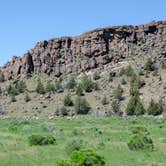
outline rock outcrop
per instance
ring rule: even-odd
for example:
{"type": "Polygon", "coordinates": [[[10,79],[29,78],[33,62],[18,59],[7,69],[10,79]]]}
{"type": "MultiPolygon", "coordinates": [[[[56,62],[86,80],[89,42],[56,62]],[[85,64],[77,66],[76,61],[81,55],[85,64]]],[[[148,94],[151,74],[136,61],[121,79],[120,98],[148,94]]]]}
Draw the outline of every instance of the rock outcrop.
{"type": "Polygon", "coordinates": [[[98,29],[85,33],[83,35],[76,37],[67,37],[57,38],[37,43],[35,47],[29,51],[21,58],[14,56],[13,59],[0,69],[0,72],[3,72],[7,80],[8,79],[16,79],[33,73],[37,74],[42,72],[48,74],[48,75],[52,74],[57,77],[71,73],[79,73],[82,71],[88,70],[93,68],[102,67],[106,64],[116,63],[121,60],[130,56],[156,55],[166,57],[166,21],[160,21],[158,22],[153,22],[145,25],[135,26],[117,26],[98,29]]]}

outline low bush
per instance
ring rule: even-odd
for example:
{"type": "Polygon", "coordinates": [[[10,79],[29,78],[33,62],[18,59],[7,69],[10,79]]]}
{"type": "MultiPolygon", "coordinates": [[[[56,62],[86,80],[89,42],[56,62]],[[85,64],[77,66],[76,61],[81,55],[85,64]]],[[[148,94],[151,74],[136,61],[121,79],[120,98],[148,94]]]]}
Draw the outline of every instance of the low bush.
{"type": "Polygon", "coordinates": [[[45,131],[49,132],[53,132],[56,128],[55,129],[55,124],[50,122],[44,122],[41,126],[41,128],[45,131]]]}
{"type": "Polygon", "coordinates": [[[91,92],[93,89],[93,83],[90,77],[86,75],[84,75],[81,80],[81,84],[82,88],[86,91],[84,92],[91,92]]]}
{"type": "Polygon", "coordinates": [[[73,102],[70,96],[68,95],[64,97],[64,101],[62,102],[64,102],[64,106],[73,106],[73,102]]]}
{"type": "Polygon", "coordinates": [[[75,101],[75,110],[76,114],[88,114],[88,112],[89,112],[91,108],[89,104],[85,98],[77,97],[75,101]]]}
{"type": "Polygon", "coordinates": [[[128,143],[128,146],[130,150],[153,150],[154,147],[152,139],[143,134],[139,134],[141,133],[137,134],[134,134],[131,139],[128,143]]]}
{"type": "Polygon", "coordinates": [[[100,74],[97,70],[93,75],[93,79],[95,80],[99,80],[100,78],[100,74]]]}
{"type": "Polygon", "coordinates": [[[51,145],[52,143],[52,145],[56,143],[56,139],[52,136],[51,135],[49,136],[36,135],[32,135],[27,139],[29,139],[29,143],[31,146],[34,145],[41,145],[39,146],[46,145],[51,145]]]}
{"type": "Polygon", "coordinates": [[[77,87],[76,92],[76,93],[78,96],[82,96],[83,94],[83,89],[80,83],[77,87]]]}
{"type": "Polygon", "coordinates": [[[122,88],[119,84],[116,89],[114,91],[114,98],[120,101],[120,100],[124,99],[122,98],[123,90],[122,88]]]}
{"type": "Polygon", "coordinates": [[[27,102],[31,101],[31,99],[28,93],[26,93],[24,98],[25,102],[27,102]]]}
{"type": "Polygon", "coordinates": [[[85,150],[75,151],[73,152],[70,158],[71,158],[70,161],[58,161],[56,164],[56,165],[61,166],[105,166],[106,164],[106,163],[103,157],[98,154],[95,152],[91,150],[89,150],[83,149],[85,150]]]}
{"type": "Polygon", "coordinates": [[[81,151],[76,151],[72,153],[71,158],[71,165],[82,166],[105,166],[106,163],[105,162],[104,158],[95,152],[91,150],[79,150],[81,151]]]}
{"type": "Polygon", "coordinates": [[[86,144],[82,139],[75,139],[73,140],[72,140],[69,142],[67,144],[65,148],[65,149],[68,155],[69,154],[70,154],[75,151],[79,151],[81,149],[85,148],[86,144]]]}
{"type": "Polygon", "coordinates": [[[5,81],[5,77],[3,73],[0,73],[0,82],[4,82],[5,81]]]}
{"type": "Polygon", "coordinates": [[[74,89],[75,88],[77,84],[74,76],[71,76],[69,79],[69,80],[66,85],[66,88],[69,89],[74,89]]]}
{"type": "Polygon", "coordinates": [[[163,111],[163,105],[161,100],[159,103],[154,102],[153,98],[149,104],[149,105],[147,109],[148,114],[150,115],[157,116],[155,115],[160,115],[163,111]]]}
{"type": "Polygon", "coordinates": [[[131,129],[132,133],[135,134],[139,134],[144,133],[145,134],[149,134],[149,133],[146,127],[138,125],[137,126],[133,126],[131,129]]]}
{"type": "Polygon", "coordinates": [[[42,80],[38,80],[38,82],[36,88],[36,92],[39,94],[45,94],[46,90],[45,92],[45,88],[42,82],[40,81],[42,80]]]}

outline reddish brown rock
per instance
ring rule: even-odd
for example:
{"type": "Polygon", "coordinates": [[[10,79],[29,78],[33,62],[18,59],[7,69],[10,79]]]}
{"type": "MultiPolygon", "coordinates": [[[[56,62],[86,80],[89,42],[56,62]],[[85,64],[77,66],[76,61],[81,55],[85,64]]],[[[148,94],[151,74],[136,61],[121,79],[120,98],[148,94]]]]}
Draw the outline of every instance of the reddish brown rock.
{"type": "Polygon", "coordinates": [[[51,74],[57,77],[67,74],[72,73],[80,73],[81,71],[88,70],[98,67],[102,67],[106,64],[118,62],[129,56],[141,56],[148,55],[155,51],[156,55],[163,57],[166,57],[166,21],[160,21],[158,22],[153,22],[149,24],[137,26],[117,26],[98,29],[85,33],[83,35],[76,37],[67,37],[57,38],[42,42],[38,42],[34,48],[32,49],[21,58],[14,56],[12,60],[5,65],[1,70],[5,75],[6,79],[16,79],[33,73],[37,74],[41,72],[45,73],[49,75],[51,74]]]}

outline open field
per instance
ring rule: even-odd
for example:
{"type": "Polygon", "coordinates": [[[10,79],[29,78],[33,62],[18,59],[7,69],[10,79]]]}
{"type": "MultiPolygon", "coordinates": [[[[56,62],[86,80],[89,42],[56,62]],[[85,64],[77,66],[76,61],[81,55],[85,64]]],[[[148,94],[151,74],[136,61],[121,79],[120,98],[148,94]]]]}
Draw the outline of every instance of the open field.
{"type": "Polygon", "coordinates": [[[69,148],[69,143],[73,140],[77,140],[81,139],[84,143],[84,148],[92,149],[104,157],[106,162],[108,166],[150,166],[154,165],[161,166],[166,166],[166,118],[158,119],[150,117],[130,118],[127,120],[120,118],[97,118],[91,117],[85,116],[87,117],[77,117],[72,119],[62,118],[55,119],[51,120],[45,119],[32,120],[16,119],[0,119],[0,166],[5,166],[56,166],[56,161],[63,159],[69,159],[70,155],[67,151],[69,148]],[[135,125],[139,125],[144,126],[147,128],[154,143],[154,151],[132,151],[128,149],[127,143],[130,139],[131,135],[131,127],[135,125]],[[47,146],[30,146],[27,138],[33,134],[48,135],[53,135],[56,139],[56,144],[47,146]]]}

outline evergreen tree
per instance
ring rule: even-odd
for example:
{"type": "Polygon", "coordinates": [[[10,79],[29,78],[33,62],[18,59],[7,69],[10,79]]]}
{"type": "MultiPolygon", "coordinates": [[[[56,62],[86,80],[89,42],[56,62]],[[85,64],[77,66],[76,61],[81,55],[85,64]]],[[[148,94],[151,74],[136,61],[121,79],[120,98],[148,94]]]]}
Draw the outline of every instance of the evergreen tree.
{"type": "Polygon", "coordinates": [[[65,95],[64,102],[64,106],[73,106],[73,102],[70,96],[68,94],[66,97],[65,95]]]}
{"type": "Polygon", "coordinates": [[[46,85],[46,92],[54,92],[55,90],[55,85],[50,81],[48,81],[46,85]]]}
{"type": "Polygon", "coordinates": [[[82,78],[82,84],[81,82],[82,87],[85,91],[86,92],[91,92],[93,89],[93,83],[91,79],[91,78],[86,75],[85,74],[82,78]]]}
{"type": "Polygon", "coordinates": [[[152,98],[151,101],[149,104],[147,111],[149,115],[154,115],[152,116],[160,115],[162,113],[163,109],[163,107],[162,102],[157,103],[156,104],[152,98]]]}
{"type": "Polygon", "coordinates": [[[76,114],[87,114],[90,110],[91,109],[89,104],[85,98],[77,97],[75,101],[75,110],[76,114]]]}
{"type": "Polygon", "coordinates": [[[127,115],[141,115],[145,113],[145,110],[143,105],[138,95],[134,95],[136,96],[131,96],[131,97],[127,105],[126,111],[125,109],[127,115]]]}
{"type": "Polygon", "coordinates": [[[114,98],[120,101],[121,100],[122,100],[123,89],[122,88],[119,84],[116,89],[114,91],[114,98]]]}
{"type": "Polygon", "coordinates": [[[36,92],[39,94],[45,94],[45,90],[44,86],[39,78],[36,89],[36,92]]]}
{"type": "Polygon", "coordinates": [[[68,82],[66,86],[67,89],[74,89],[76,86],[76,81],[74,76],[73,76],[71,77],[70,77],[68,82]]]}
{"type": "Polygon", "coordinates": [[[82,96],[83,94],[83,89],[80,83],[77,87],[76,92],[76,93],[78,96],[82,96]]]}
{"type": "Polygon", "coordinates": [[[5,77],[3,73],[0,73],[0,82],[4,82],[5,81],[5,77]]]}
{"type": "Polygon", "coordinates": [[[144,67],[146,71],[153,71],[155,68],[151,58],[148,58],[146,62],[144,67]]]}

